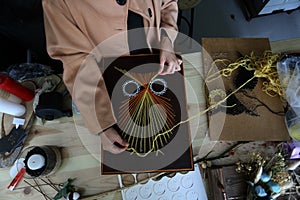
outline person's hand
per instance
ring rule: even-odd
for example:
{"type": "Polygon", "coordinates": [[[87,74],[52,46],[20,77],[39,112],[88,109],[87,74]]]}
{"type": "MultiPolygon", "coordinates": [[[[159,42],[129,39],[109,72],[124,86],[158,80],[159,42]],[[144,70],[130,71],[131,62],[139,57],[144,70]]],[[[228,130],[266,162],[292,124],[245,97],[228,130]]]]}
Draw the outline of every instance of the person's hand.
{"type": "Polygon", "coordinates": [[[173,74],[177,71],[180,71],[181,69],[180,65],[182,64],[182,60],[176,57],[176,56],[173,50],[171,42],[169,39],[169,38],[166,37],[162,39],[162,44],[163,48],[160,51],[160,68],[158,72],[159,75],[173,74]]]}
{"type": "Polygon", "coordinates": [[[101,139],[102,146],[104,150],[108,151],[114,154],[118,154],[123,152],[124,151],[125,151],[129,144],[125,140],[124,141],[113,127],[112,127],[108,129],[100,135],[101,139]]]}

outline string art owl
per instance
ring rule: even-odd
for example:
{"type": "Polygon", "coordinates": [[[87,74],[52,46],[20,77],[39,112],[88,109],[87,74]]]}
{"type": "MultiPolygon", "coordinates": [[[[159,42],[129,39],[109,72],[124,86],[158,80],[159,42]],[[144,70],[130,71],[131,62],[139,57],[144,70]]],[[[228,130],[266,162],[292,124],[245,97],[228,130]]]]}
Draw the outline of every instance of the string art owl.
{"type": "Polygon", "coordinates": [[[178,110],[179,104],[173,92],[169,89],[167,80],[163,77],[157,77],[155,73],[142,73],[126,72],[124,76],[128,77],[123,80],[122,87],[123,99],[121,102],[117,118],[119,127],[121,131],[121,136],[128,141],[130,145],[128,149],[129,151],[146,154],[153,151],[157,152],[171,141],[174,136],[174,131],[170,131],[175,124],[180,121],[180,115],[176,115],[174,111],[178,110]]]}
{"type": "Polygon", "coordinates": [[[182,108],[180,104],[184,96],[176,94],[176,91],[183,91],[181,81],[183,80],[181,74],[174,75],[158,76],[157,73],[159,66],[159,57],[155,56],[133,56],[129,57],[121,57],[112,61],[107,59],[104,65],[107,66],[104,73],[104,78],[108,92],[110,96],[118,127],[115,127],[122,138],[128,141],[129,146],[126,150],[138,154],[146,155],[151,152],[162,153],[161,149],[171,142],[179,128],[174,126],[186,118],[186,115],[182,115],[182,108]]]}

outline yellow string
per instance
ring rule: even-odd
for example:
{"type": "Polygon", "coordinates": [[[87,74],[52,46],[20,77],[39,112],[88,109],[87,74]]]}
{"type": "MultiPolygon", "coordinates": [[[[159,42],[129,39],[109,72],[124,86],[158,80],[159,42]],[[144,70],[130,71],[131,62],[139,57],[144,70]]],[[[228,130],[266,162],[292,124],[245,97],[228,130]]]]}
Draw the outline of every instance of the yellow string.
{"type": "MultiPolygon", "coordinates": [[[[114,67],[114,68],[123,74],[136,81],[141,85],[144,85],[142,83],[128,72],[125,70],[121,69],[117,67],[114,67]]],[[[154,80],[152,79],[154,79],[160,74],[156,73],[151,79],[150,82],[154,80]]]]}
{"type": "Polygon", "coordinates": [[[198,113],[187,119],[183,121],[181,121],[174,126],[170,129],[164,132],[157,135],[156,136],[153,141],[152,143],[152,147],[147,153],[143,153],[143,154],[138,152],[133,148],[127,148],[127,150],[132,151],[138,156],[141,157],[145,157],[151,153],[155,148],[154,149],[154,144],[155,142],[158,138],[159,137],[165,134],[167,134],[172,131],[177,127],[182,124],[186,123],[200,116],[217,107],[226,101],[227,99],[238,91],[255,78],[254,76],[248,80],[243,84],[235,90],[229,94],[222,100],[221,100],[217,103],[208,107],[208,108],[203,111],[198,113]]]}
{"type": "MultiPolygon", "coordinates": [[[[214,67],[211,67],[208,73],[208,77],[205,79],[206,83],[214,81],[222,76],[227,77],[231,76],[234,71],[239,68],[242,67],[249,71],[254,71],[254,76],[258,78],[262,78],[263,82],[262,91],[268,95],[272,97],[279,95],[284,100],[284,95],[281,86],[279,77],[277,71],[277,67],[276,65],[279,58],[279,54],[273,54],[269,51],[265,51],[262,56],[258,56],[254,55],[254,52],[239,59],[235,62],[230,64],[225,68],[221,70],[210,75],[211,71],[214,67]]],[[[225,64],[230,61],[226,59],[216,59],[212,65],[225,64]]]]}
{"type": "MultiPolygon", "coordinates": [[[[253,52],[250,55],[240,59],[233,63],[230,63],[226,68],[222,69],[218,72],[214,73],[206,78],[205,81],[209,82],[213,81],[222,76],[226,77],[231,76],[233,72],[240,67],[244,67],[246,69],[250,71],[254,71],[254,76],[249,79],[244,83],[229,94],[223,99],[216,103],[210,106],[206,109],[192,116],[185,120],[181,121],[171,128],[163,133],[157,134],[152,143],[152,147],[149,151],[145,153],[141,153],[137,152],[135,148],[127,148],[128,151],[132,151],[132,154],[135,154],[140,157],[145,157],[155,150],[155,143],[158,138],[167,134],[174,130],[175,128],[196,118],[223,104],[226,100],[237,92],[255,78],[263,78],[263,85],[262,90],[267,94],[272,97],[278,95],[283,98],[283,94],[280,88],[280,81],[277,72],[276,64],[280,55],[273,55],[270,51],[266,51],[262,56],[255,56],[253,52]]],[[[226,59],[218,59],[213,62],[213,64],[221,63],[225,64],[230,61],[226,59]]],[[[158,74],[151,79],[152,81],[158,74]]],[[[210,73],[212,68],[210,68],[209,73],[210,73]]],[[[124,71],[118,70],[124,73],[124,71]]]]}

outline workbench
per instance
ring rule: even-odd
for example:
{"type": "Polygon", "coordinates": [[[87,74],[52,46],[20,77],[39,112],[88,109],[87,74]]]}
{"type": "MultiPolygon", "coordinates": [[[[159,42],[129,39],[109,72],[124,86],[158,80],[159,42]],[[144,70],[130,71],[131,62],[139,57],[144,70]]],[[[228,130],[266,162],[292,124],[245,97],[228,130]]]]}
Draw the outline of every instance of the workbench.
{"type": "MultiPolygon", "coordinates": [[[[44,125],[41,120],[37,120],[31,130],[27,142],[26,146],[43,145],[53,145],[61,148],[63,158],[62,165],[56,173],[50,176],[52,183],[63,183],[69,178],[76,178],[73,183],[78,189],[83,199],[122,199],[120,191],[113,192],[119,188],[117,175],[101,175],[100,162],[99,162],[101,153],[99,136],[89,134],[87,129],[85,128],[80,114],[74,113],[73,117],[66,117],[46,122],[44,125]]],[[[201,52],[182,54],[185,71],[185,78],[188,83],[186,87],[188,110],[189,116],[193,116],[201,110],[205,110],[206,106],[203,81],[201,77],[202,69],[201,52]]],[[[189,122],[192,138],[193,154],[199,158],[203,157],[213,150],[213,154],[217,155],[225,149],[224,143],[216,141],[210,141],[207,131],[207,118],[205,114],[189,122]]],[[[16,187],[14,191],[10,191],[6,188],[12,179],[9,177],[9,169],[4,168],[0,170],[0,200],[39,199],[44,199],[44,197],[26,184],[22,182],[16,187]]],[[[294,40],[272,42],[271,47],[273,52],[300,51],[300,39],[292,39],[294,40]]],[[[54,196],[57,192],[49,186],[42,186],[42,190],[50,196],[54,196]]],[[[146,178],[155,174],[147,173],[142,177],[146,178]]]]}

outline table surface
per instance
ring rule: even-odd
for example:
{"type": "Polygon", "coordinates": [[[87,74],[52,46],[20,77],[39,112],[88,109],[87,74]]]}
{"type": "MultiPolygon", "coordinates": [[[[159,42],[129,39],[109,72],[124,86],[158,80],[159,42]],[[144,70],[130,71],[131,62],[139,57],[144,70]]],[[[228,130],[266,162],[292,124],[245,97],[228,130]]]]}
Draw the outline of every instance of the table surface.
{"type": "MultiPolygon", "coordinates": [[[[47,145],[61,147],[63,159],[62,164],[56,173],[49,177],[53,183],[63,183],[69,178],[76,178],[72,184],[77,187],[84,199],[121,199],[121,192],[106,192],[118,189],[119,185],[117,175],[100,175],[100,157],[101,153],[99,136],[89,134],[83,123],[80,115],[75,114],[70,118],[65,117],[52,121],[48,121],[44,124],[38,119],[30,131],[26,146],[30,146],[39,145],[37,146],[47,145]],[[90,198],[87,196],[95,196],[90,198]]],[[[189,116],[193,116],[201,111],[205,109],[206,104],[203,91],[203,81],[201,77],[202,70],[201,57],[201,52],[184,54],[183,61],[185,70],[188,111],[189,116]]],[[[203,157],[214,148],[214,152],[222,152],[222,145],[215,141],[210,141],[206,134],[207,130],[207,122],[206,115],[202,115],[190,121],[190,128],[193,141],[193,153],[198,157],[203,157]]],[[[22,181],[13,192],[6,189],[11,180],[9,173],[9,168],[2,168],[0,171],[0,200],[12,199],[45,199],[42,195],[22,181]]],[[[274,42],[270,44],[273,52],[300,51],[300,39],[294,39],[294,40],[274,42]]],[[[52,198],[57,192],[48,185],[44,185],[40,188],[52,198]]],[[[146,178],[154,174],[145,174],[142,177],[146,178]]],[[[27,180],[31,183],[34,184],[33,180],[27,180]]]]}

